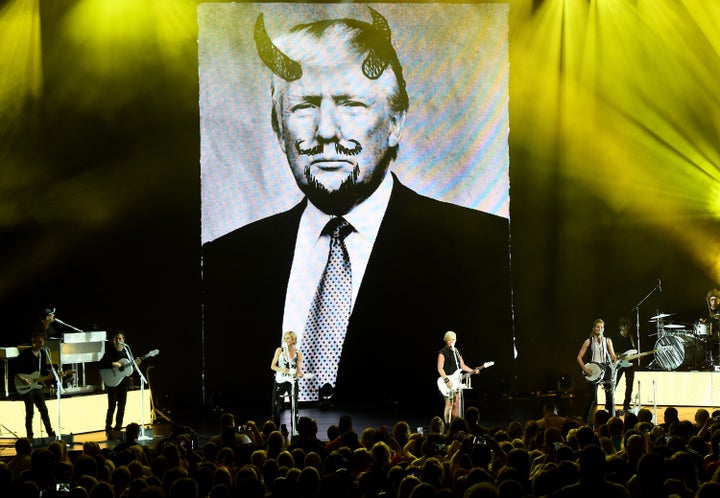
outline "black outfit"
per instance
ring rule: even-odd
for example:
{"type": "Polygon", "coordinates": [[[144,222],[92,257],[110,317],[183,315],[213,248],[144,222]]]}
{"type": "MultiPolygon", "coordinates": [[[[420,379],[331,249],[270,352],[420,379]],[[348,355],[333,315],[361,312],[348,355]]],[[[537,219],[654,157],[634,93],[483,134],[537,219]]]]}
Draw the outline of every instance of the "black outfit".
{"type": "MultiPolygon", "coordinates": [[[[129,376],[125,376],[116,387],[105,385],[108,396],[108,407],[105,422],[105,430],[108,435],[113,430],[118,431],[122,430],[125,409],[127,398],[127,393],[129,386],[129,376]],[[113,415],[117,406],[117,411],[115,415],[115,426],[112,425],[113,415]]],[[[130,360],[125,350],[117,351],[112,343],[108,349],[107,347],[105,353],[98,363],[98,368],[103,369],[113,368],[112,363],[117,362],[123,359],[130,360]]],[[[124,368],[130,369],[134,367],[128,363],[124,368]]]]}
{"type": "MultiPolygon", "coordinates": [[[[453,329],[464,334],[464,342],[482,350],[497,361],[498,367],[483,377],[486,391],[499,390],[501,377],[510,375],[512,366],[511,290],[509,266],[509,227],[507,219],[422,196],[404,186],[395,177],[391,196],[373,247],[349,321],[339,365],[333,401],[413,402],[426,396],[438,380],[435,369],[422,369],[410,384],[398,370],[402,358],[437,358],[436,340],[438,333],[453,329]]],[[[240,400],[245,404],[265,405],[272,388],[272,377],[260,374],[267,371],[266,357],[255,352],[274,350],[282,335],[286,294],[300,220],[306,200],[290,210],[249,224],[204,245],[203,250],[204,322],[207,357],[206,387],[215,397],[222,393],[229,403],[240,400]],[[253,336],[252,350],[238,363],[236,349],[227,346],[236,340],[238,330],[264,331],[253,336]],[[238,370],[231,376],[226,373],[229,364],[238,370]]]]}
{"type": "MultiPolygon", "coordinates": [[[[589,396],[589,400],[587,408],[587,422],[591,427],[594,422],[593,417],[594,410],[597,403],[597,388],[600,383],[605,391],[605,409],[611,416],[615,416],[614,388],[615,390],[615,369],[613,368],[611,359],[609,355],[609,351],[606,351],[606,356],[604,362],[599,362],[604,371],[603,377],[599,383],[594,383],[588,382],[589,396]]],[[[590,344],[588,350],[590,362],[593,357],[593,349],[599,347],[593,337],[589,338],[590,344]]],[[[603,336],[602,340],[605,344],[607,350],[607,338],[603,336]]]]}
{"type": "MultiPolygon", "coordinates": [[[[22,395],[25,406],[26,417],[25,421],[27,436],[29,439],[33,439],[33,430],[32,425],[34,414],[34,407],[37,407],[46,431],[49,437],[54,437],[55,433],[52,428],[48,413],[43,390],[44,389],[32,389],[28,392],[22,395]]],[[[17,373],[28,374],[39,372],[41,376],[47,376],[51,372],[51,368],[43,351],[39,352],[38,357],[34,354],[32,348],[28,348],[21,352],[18,356],[15,362],[17,373]]]]}
{"type": "Polygon", "coordinates": [[[444,370],[447,376],[454,374],[457,370],[461,368],[459,360],[461,356],[460,351],[456,348],[452,349],[448,346],[444,346],[438,353],[441,354],[445,357],[443,370],[444,370]]]}
{"type": "Polygon", "coordinates": [[[56,333],[51,324],[46,328],[40,323],[33,328],[33,333],[37,332],[41,332],[46,342],[49,338],[55,338],[60,337],[56,333]]]}
{"type": "Polygon", "coordinates": [[[720,364],[720,310],[716,309],[716,313],[709,309],[709,313],[707,323],[710,329],[706,347],[708,359],[711,365],[707,366],[714,366],[720,364]]]}
{"type": "MultiPolygon", "coordinates": [[[[624,410],[629,410],[632,396],[636,366],[633,360],[628,367],[619,367],[617,370],[617,375],[615,381],[615,387],[619,384],[621,378],[625,373],[625,395],[623,405],[624,410]]],[[[616,352],[624,353],[632,349],[636,349],[634,341],[630,333],[626,337],[619,333],[613,339],[613,344],[616,352]]]]}
{"type": "MultiPolygon", "coordinates": [[[[444,356],[444,364],[443,369],[448,377],[453,374],[462,367],[460,365],[461,352],[456,348],[452,348],[445,346],[438,352],[444,356]]],[[[455,398],[456,395],[462,395],[462,390],[459,391],[451,391],[447,397],[451,399],[455,398]]],[[[459,386],[452,386],[455,389],[459,386]]]]}

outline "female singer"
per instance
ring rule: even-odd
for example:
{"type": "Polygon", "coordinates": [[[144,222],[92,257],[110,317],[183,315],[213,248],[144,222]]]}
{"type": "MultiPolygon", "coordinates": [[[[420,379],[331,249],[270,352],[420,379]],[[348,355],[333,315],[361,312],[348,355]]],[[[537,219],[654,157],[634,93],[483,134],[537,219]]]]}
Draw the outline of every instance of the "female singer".
{"type": "Polygon", "coordinates": [[[280,413],[284,404],[284,396],[289,396],[291,402],[292,424],[294,429],[297,421],[298,415],[297,411],[298,379],[302,377],[302,363],[303,355],[297,348],[297,335],[292,331],[288,331],[283,336],[284,344],[276,349],[271,365],[271,369],[275,372],[275,380],[273,389],[272,404],[272,416],[278,428],[280,424],[280,413]]]}

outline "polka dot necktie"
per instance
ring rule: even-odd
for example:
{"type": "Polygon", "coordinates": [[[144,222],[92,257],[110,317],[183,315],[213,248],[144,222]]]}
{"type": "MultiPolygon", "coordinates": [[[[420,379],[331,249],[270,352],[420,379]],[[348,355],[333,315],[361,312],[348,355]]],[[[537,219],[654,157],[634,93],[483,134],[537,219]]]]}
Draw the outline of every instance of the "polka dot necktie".
{"type": "Polygon", "coordinates": [[[323,229],[322,235],[330,235],[329,252],[327,262],[311,305],[305,328],[305,359],[304,372],[314,374],[313,378],[300,383],[299,400],[304,401],[317,401],[320,387],[326,384],[335,385],[341,353],[352,306],[352,276],[350,259],[344,240],[354,229],[344,218],[337,217],[330,220],[323,229]]]}

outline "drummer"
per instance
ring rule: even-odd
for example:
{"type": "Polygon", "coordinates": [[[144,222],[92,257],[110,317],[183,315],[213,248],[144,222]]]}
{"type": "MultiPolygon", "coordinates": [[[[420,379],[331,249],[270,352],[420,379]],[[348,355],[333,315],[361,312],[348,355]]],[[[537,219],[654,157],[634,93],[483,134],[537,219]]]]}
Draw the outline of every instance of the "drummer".
{"type": "Polygon", "coordinates": [[[720,339],[720,290],[716,289],[712,289],[706,294],[707,318],[702,318],[695,324],[695,335],[701,334],[710,340],[707,348],[708,362],[710,366],[720,365],[720,344],[718,339],[720,339]]]}
{"type": "Polygon", "coordinates": [[[588,365],[594,364],[600,366],[602,373],[600,378],[596,382],[588,381],[589,395],[587,410],[587,423],[592,426],[594,419],[594,414],[597,403],[597,389],[598,383],[602,383],[605,394],[605,408],[611,416],[615,415],[614,395],[615,373],[614,366],[618,360],[615,353],[612,340],[603,336],[605,323],[601,318],[594,321],[590,337],[584,340],[579,351],[576,359],[586,377],[593,375],[593,370],[588,365]],[[589,351],[587,366],[585,356],[589,351]]]}
{"type": "MultiPolygon", "coordinates": [[[[627,317],[621,317],[618,322],[619,331],[614,337],[614,347],[623,355],[629,355],[637,353],[636,341],[630,331],[631,325],[627,317]]],[[[620,363],[617,370],[616,387],[625,373],[625,393],[623,405],[623,411],[630,411],[630,402],[632,398],[632,393],[636,366],[632,361],[620,363]]]]}
{"type": "Polygon", "coordinates": [[[709,334],[720,334],[720,290],[712,289],[707,293],[706,298],[708,313],[707,323],[711,328],[709,334]]]}

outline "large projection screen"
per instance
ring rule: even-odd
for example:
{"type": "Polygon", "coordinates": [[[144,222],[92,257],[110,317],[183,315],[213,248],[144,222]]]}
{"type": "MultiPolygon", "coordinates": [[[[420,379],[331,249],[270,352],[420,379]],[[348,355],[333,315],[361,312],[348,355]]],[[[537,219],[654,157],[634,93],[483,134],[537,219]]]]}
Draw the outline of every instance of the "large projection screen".
{"type": "MultiPolygon", "coordinates": [[[[271,123],[271,72],[259,58],[253,37],[256,19],[262,14],[271,39],[296,25],[324,19],[352,18],[371,23],[370,6],[386,18],[403,72],[410,101],[397,156],[390,168],[401,184],[420,195],[443,202],[410,209],[396,216],[392,198],[378,233],[353,308],[338,375],[337,396],[359,402],[436,396],[437,354],[447,329],[458,333],[458,347],[469,365],[495,360],[497,366],[478,376],[475,384],[492,391],[513,369],[509,229],[508,4],[215,4],[199,5],[199,52],[204,309],[204,372],[206,396],[245,403],[269,403],[273,379],[269,364],[288,326],[284,306],[296,298],[286,294],[298,223],[283,223],[283,230],[268,226],[303,199],[271,123]]],[[[302,327],[294,325],[303,351],[302,327]]]]}

